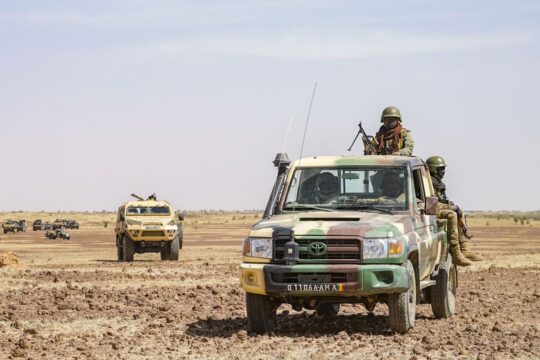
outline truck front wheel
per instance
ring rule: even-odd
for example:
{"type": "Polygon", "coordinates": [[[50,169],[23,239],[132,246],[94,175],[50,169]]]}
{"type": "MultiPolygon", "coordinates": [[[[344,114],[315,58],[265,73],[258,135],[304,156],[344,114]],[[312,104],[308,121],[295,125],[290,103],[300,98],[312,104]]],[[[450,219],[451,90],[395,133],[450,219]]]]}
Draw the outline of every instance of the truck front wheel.
{"type": "Polygon", "coordinates": [[[132,262],[134,259],[134,252],[135,254],[134,244],[132,240],[128,237],[124,235],[123,238],[123,257],[124,261],[128,262],[132,262]]]}
{"type": "Polygon", "coordinates": [[[453,316],[455,312],[456,297],[457,289],[457,270],[451,259],[440,266],[435,285],[431,287],[431,305],[434,316],[438,319],[445,318],[449,318],[453,316]]]}
{"type": "Polygon", "coordinates": [[[117,258],[119,262],[123,261],[124,260],[123,255],[123,243],[122,239],[118,239],[120,240],[117,240],[117,258]]]}
{"type": "Polygon", "coordinates": [[[248,327],[250,331],[259,334],[273,331],[277,327],[276,314],[277,306],[268,296],[246,293],[246,307],[248,323],[248,327]]]}
{"type": "Polygon", "coordinates": [[[180,244],[180,240],[178,236],[178,234],[171,242],[169,246],[169,259],[167,260],[176,261],[179,259],[180,244]]]}
{"type": "Polygon", "coordinates": [[[409,288],[406,292],[398,294],[392,294],[388,296],[389,322],[392,331],[400,333],[404,333],[415,326],[416,302],[416,281],[414,268],[409,259],[403,265],[407,270],[409,277],[409,288]]]}

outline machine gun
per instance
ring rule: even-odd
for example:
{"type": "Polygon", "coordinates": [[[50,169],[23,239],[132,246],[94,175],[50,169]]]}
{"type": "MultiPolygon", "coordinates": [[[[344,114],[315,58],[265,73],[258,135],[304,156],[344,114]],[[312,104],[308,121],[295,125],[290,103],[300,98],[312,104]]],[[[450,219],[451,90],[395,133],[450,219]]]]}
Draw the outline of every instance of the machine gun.
{"type": "Polygon", "coordinates": [[[378,143],[375,137],[366,134],[366,133],[362,126],[362,122],[360,122],[358,126],[359,126],[359,129],[351,145],[348,149],[348,151],[350,151],[357,140],[360,134],[362,135],[362,139],[364,146],[364,155],[373,155],[377,154],[377,149],[378,143]]]}

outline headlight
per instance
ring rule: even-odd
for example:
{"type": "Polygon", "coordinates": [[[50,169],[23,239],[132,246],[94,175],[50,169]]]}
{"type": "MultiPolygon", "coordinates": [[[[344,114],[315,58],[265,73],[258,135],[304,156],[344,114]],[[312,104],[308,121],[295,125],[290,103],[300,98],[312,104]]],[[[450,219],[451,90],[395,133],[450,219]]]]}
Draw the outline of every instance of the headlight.
{"type": "Polygon", "coordinates": [[[272,238],[246,238],[244,241],[243,252],[245,256],[264,258],[272,258],[272,238]]]}
{"type": "Polygon", "coordinates": [[[171,226],[176,225],[176,224],[175,220],[171,220],[167,225],[171,226]]]}
{"type": "Polygon", "coordinates": [[[126,219],[126,223],[129,225],[142,225],[142,222],[140,221],[130,219],[126,219]]]}
{"type": "Polygon", "coordinates": [[[387,239],[368,239],[364,240],[363,250],[364,252],[364,259],[371,259],[393,257],[398,257],[402,255],[404,246],[402,240],[393,238],[387,239]]]}
{"type": "Polygon", "coordinates": [[[388,254],[388,244],[386,239],[365,239],[363,247],[363,255],[364,259],[382,258],[386,258],[388,254]]]}

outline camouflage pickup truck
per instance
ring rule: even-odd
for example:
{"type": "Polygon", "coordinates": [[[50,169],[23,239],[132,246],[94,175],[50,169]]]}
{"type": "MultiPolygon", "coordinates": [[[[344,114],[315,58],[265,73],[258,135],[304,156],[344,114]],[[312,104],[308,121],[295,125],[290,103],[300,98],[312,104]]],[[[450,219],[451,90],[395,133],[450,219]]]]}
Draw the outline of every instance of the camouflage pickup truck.
{"type": "Polygon", "coordinates": [[[389,324],[392,331],[403,333],[414,327],[417,302],[430,303],[436,318],[448,318],[454,314],[457,285],[457,271],[448,252],[445,223],[436,219],[437,201],[427,167],[422,159],[414,157],[376,156],[344,156],[303,158],[291,164],[286,154],[278,154],[274,163],[278,170],[278,175],[262,220],[254,225],[243,245],[243,259],[240,272],[241,284],[246,292],[246,308],[250,332],[263,333],[276,329],[276,309],[282,304],[291,304],[296,311],[304,309],[315,310],[320,316],[331,317],[336,316],[342,303],[360,303],[371,313],[379,302],[387,304],[389,311],[389,324]]]}

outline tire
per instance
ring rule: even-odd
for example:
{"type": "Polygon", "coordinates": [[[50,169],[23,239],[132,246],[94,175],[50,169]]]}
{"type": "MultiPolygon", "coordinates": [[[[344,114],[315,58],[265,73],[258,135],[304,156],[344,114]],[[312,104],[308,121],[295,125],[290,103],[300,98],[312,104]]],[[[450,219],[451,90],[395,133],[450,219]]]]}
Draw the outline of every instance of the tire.
{"type": "Polygon", "coordinates": [[[248,322],[248,330],[254,333],[261,334],[273,331],[277,327],[276,314],[277,307],[268,296],[246,293],[246,310],[248,322]]]}
{"type": "Polygon", "coordinates": [[[124,261],[128,262],[132,262],[134,259],[134,252],[135,254],[134,248],[134,244],[132,240],[128,237],[124,235],[123,238],[123,257],[124,261]]]}
{"type": "Polygon", "coordinates": [[[316,311],[319,316],[327,318],[333,318],[337,317],[340,308],[340,304],[332,303],[326,303],[317,307],[316,311]]]}
{"type": "Polygon", "coordinates": [[[179,241],[179,249],[182,249],[183,247],[183,224],[179,223],[177,227],[178,229],[178,234],[177,234],[179,241]]]}
{"type": "Polygon", "coordinates": [[[389,322],[392,331],[400,333],[404,333],[415,326],[416,302],[416,280],[414,268],[409,259],[402,265],[406,268],[409,275],[409,288],[406,292],[398,294],[392,294],[388,296],[389,322]]]}
{"type": "Polygon", "coordinates": [[[117,239],[117,246],[116,244],[117,250],[117,260],[120,262],[124,260],[123,255],[123,246],[120,246],[124,244],[119,244],[119,242],[117,239]]]}
{"type": "Polygon", "coordinates": [[[456,297],[457,291],[457,270],[451,259],[440,266],[436,280],[436,284],[431,287],[431,305],[434,316],[438,319],[449,318],[453,316],[455,312],[456,297]]]}
{"type": "Polygon", "coordinates": [[[161,260],[167,261],[165,260],[170,260],[170,245],[168,245],[163,249],[161,250],[160,254],[161,260]]]}
{"type": "Polygon", "coordinates": [[[179,260],[180,244],[179,236],[177,235],[171,242],[169,245],[169,259],[167,260],[175,261],[179,260]]]}

